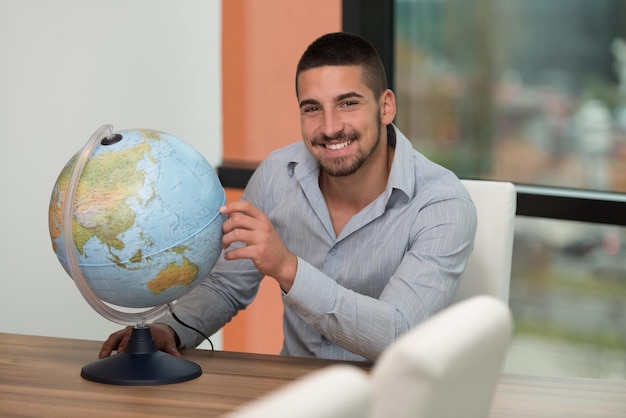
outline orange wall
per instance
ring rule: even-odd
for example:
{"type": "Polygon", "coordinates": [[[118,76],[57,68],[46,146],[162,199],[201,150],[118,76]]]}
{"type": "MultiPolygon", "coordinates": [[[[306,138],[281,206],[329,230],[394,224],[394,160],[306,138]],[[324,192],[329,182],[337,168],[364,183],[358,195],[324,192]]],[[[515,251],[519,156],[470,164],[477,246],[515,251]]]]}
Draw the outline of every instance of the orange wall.
{"type": "MultiPolygon", "coordinates": [[[[296,141],[300,140],[299,113],[295,92],[295,69],[301,54],[312,41],[323,33],[341,31],[341,0],[317,0],[313,3],[289,0],[227,0],[222,2],[222,76],[223,140],[224,160],[259,162],[275,149],[296,141]]],[[[280,298],[280,290],[273,279],[265,278],[262,283],[259,294],[255,300],[246,310],[241,312],[223,329],[223,345],[226,350],[277,354],[282,346],[282,304],[280,298]]],[[[227,190],[227,200],[240,199],[241,190],[227,190]]]]}
{"type": "Polygon", "coordinates": [[[341,0],[317,0],[313,3],[289,0],[228,0],[222,2],[222,48],[224,159],[238,159],[259,161],[275,149],[300,139],[299,112],[295,95],[295,69],[301,54],[312,41],[322,34],[341,30],[341,0]]]}

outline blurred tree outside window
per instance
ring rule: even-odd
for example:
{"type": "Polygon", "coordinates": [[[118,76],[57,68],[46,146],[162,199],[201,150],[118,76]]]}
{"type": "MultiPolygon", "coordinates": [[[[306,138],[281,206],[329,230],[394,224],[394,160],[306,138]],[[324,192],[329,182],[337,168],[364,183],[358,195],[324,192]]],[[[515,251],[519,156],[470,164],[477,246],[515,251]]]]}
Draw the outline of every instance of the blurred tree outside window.
{"type": "MultiPolygon", "coordinates": [[[[626,0],[395,0],[395,91],[398,102],[397,125],[413,142],[415,148],[437,162],[453,170],[459,177],[505,180],[520,184],[626,193],[626,0]]],[[[510,304],[516,318],[516,337],[506,366],[510,371],[555,375],[626,379],[626,302],[626,236],[626,228],[577,222],[517,217],[510,304]]]]}

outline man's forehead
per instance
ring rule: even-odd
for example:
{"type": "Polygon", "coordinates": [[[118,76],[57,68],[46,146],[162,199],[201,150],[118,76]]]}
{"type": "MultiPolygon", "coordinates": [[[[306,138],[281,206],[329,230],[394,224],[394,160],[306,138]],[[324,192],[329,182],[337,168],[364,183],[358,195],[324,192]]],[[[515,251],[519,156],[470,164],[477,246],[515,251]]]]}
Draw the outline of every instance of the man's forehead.
{"type": "Polygon", "coordinates": [[[370,90],[364,81],[362,66],[322,66],[305,70],[298,75],[297,86],[300,98],[305,94],[320,94],[338,96],[350,92],[355,92],[364,95],[370,90]]]}

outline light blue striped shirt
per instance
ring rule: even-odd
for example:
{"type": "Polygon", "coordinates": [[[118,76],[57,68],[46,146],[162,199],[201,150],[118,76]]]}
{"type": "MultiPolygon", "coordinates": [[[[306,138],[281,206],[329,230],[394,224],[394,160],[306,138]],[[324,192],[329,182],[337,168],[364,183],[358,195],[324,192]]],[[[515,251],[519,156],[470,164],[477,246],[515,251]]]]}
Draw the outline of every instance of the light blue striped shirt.
{"type": "MultiPolygon", "coordinates": [[[[285,244],[298,258],[298,269],[293,287],[282,298],[284,305],[284,344],[281,354],[351,360],[375,360],[387,345],[421,321],[448,305],[452,298],[473,246],[476,224],[475,208],[467,192],[453,173],[429,160],[414,149],[406,137],[396,129],[396,149],[386,189],[378,198],[350,219],[339,235],[335,234],[325,202],[318,185],[319,166],[301,141],[274,152],[258,166],[243,195],[269,217],[285,244]]],[[[262,276],[250,260],[226,261],[221,257],[209,276],[175,305],[175,310],[182,319],[210,334],[221,328],[229,319],[253,300],[262,276]]],[[[202,340],[197,334],[179,326],[170,317],[165,320],[179,335],[182,346],[195,346],[202,340]]]]}

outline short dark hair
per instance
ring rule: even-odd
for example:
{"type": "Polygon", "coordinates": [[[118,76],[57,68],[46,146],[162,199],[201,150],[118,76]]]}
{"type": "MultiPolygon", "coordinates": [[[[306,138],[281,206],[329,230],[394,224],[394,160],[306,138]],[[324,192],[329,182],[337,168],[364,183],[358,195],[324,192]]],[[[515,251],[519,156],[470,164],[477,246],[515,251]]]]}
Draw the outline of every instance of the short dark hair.
{"type": "Polygon", "coordinates": [[[299,76],[303,71],[324,66],[362,66],[364,81],[378,99],[387,88],[387,81],[384,67],[376,49],[370,42],[359,36],[344,32],[337,32],[321,36],[309,45],[298,62],[296,74],[296,94],[298,94],[297,80],[299,76]]]}

